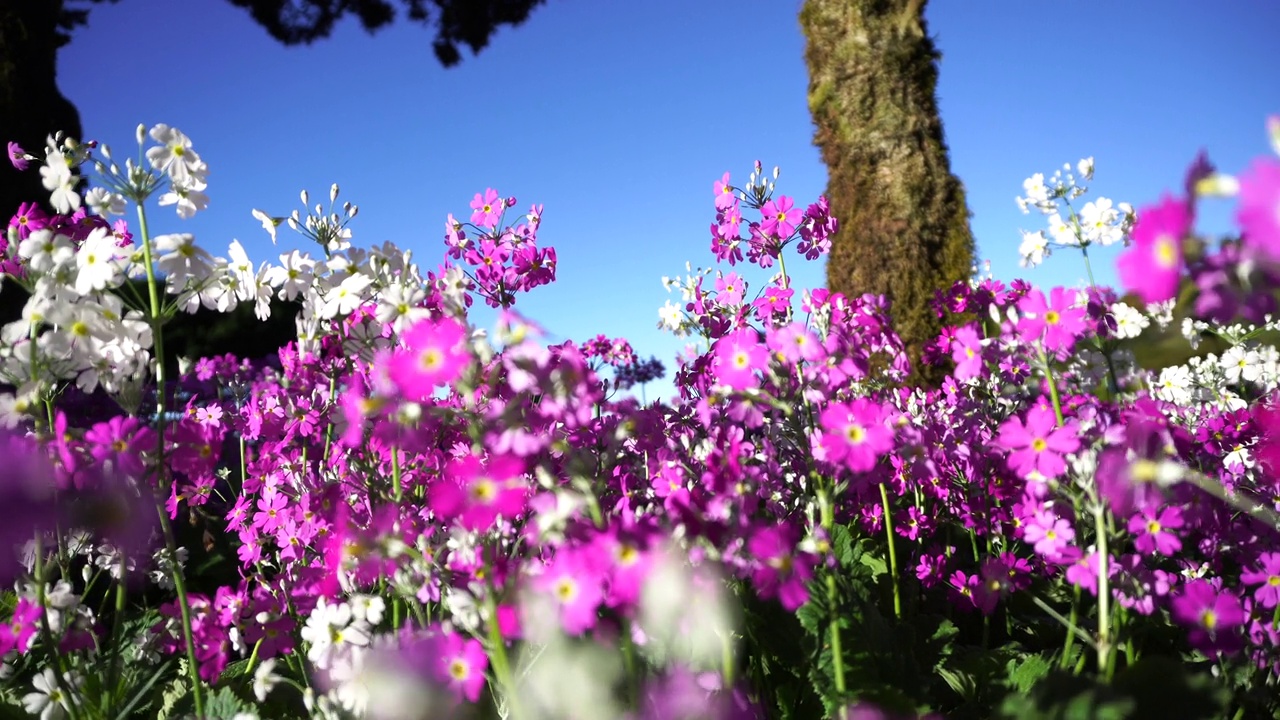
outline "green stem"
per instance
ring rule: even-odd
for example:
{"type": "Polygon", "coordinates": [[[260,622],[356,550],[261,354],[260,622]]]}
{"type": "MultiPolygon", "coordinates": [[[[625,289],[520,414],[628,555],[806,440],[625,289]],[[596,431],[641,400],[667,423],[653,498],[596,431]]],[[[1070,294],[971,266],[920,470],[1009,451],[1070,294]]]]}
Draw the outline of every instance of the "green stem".
{"type": "Polygon", "coordinates": [[[391,454],[392,464],[392,475],[393,497],[397,505],[402,501],[401,471],[399,451],[398,447],[393,446],[391,454]]]}
{"type": "MultiPolygon", "coordinates": [[[[167,396],[165,358],[161,319],[162,313],[144,204],[139,203],[137,209],[150,307],[150,320],[155,348],[155,372],[157,391],[157,491],[163,476],[165,442],[164,438],[167,419],[167,396]]],[[[193,702],[197,717],[204,717],[204,702],[202,686],[195,655],[195,649],[191,627],[190,610],[185,584],[184,573],[178,558],[175,536],[164,505],[158,502],[156,506],[173,570],[173,578],[182,619],[182,627],[188,662],[188,674],[192,683],[193,702]]]]}
{"type": "Polygon", "coordinates": [[[885,484],[880,482],[879,487],[884,515],[886,535],[890,565],[890,576],[891,574],[895,618],[901,619],[901,599],[896,552],[896,547],[891,515],[892,511],[885,484]]]}
{"type": "Polygon", "coordinates": [[[1078,609],[1080,597],[1080,586],[1076,585],[1074,589],[1069,619],[1068,620],[1068,631],[1066,634],[1060,664],[1060,668],[1066,670],[1068,666],[1078,620],[1078,609]]]}
{"type": "Polygon", "coordinates": [[[1065,421],[1061,406],[1060,396],[1051,369],[1047,355],[1042,349],[1040,352],[1040,359],[1042,367],[1049,390],[1052,404],[1057,422],[1058,426],[1063,426],[1065,421]]]}
{"type": "Polygon", "coordinates": [[[1097,650],[1098,670],[1104,677],[1110,678],[1111,635],[1110,622],[1109,558],[1107,529],[1105,515],[1105,510],[1100,502],[1094,502],[1093,513],[1099,555],[1098,568],[1098,587],[1099,609],[1097,650]]]}
{"type": "MultiPolygon", "coordinates": [[[[847,692],[839,620],[839,595],[835,575],[839,568],[825,572],[825,585],[827,605],[830,609],[830,623],[829,636],[832,651],[834,682],[841,706],[840,719],[847,720],[847,710],[845,703],[847,692]]],[[[834,509],[825,484],[820,476],[815,478],[819,505],[821,523],[829,538],[834,537],[834,509]]]]}

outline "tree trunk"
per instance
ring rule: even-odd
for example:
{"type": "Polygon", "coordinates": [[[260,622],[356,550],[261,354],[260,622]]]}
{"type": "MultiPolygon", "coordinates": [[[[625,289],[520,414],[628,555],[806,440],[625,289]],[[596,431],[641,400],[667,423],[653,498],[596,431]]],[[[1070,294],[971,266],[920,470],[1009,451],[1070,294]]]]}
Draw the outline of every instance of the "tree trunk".
{"type": "MultiPolygon", "coordinates": [[[[0,3],[0,147],[7,147],[8,142],[15,141],[31,154],[43,157],[47,136],[60,130],[77,139],[81,139],[80,116],[74,105],[62,95],[56,84],[57,50],[70,39],[57,28],[63,5],[62,0],[7,0],[0,3]]],[[[39,202],[49,211],[49,192],[43,188],[40,174],[34,166],[23,172],[15,171],[5,154],[0,163],[0,221],[6,224],[22,202],[39,202]]]]}
{"type": "Polygon", "coordinates": [[[942,325],[930,306],[935,292],[971,275],[974,247],[962,185],[951,172],[935,95],[938,54],[925,28],[924,0],[806,0],[799,18],[806,38],[810,109],[816,125],[815,141],[829,170],[827,194],[833,215],[841,222],[827,265],[828,288],[853,298],[869,292],[888,296],[896,329],[908,347],[916,377],[937,383],[943,374],[942,369],[920,367],[921,346],[937,337],[942,325]]]}

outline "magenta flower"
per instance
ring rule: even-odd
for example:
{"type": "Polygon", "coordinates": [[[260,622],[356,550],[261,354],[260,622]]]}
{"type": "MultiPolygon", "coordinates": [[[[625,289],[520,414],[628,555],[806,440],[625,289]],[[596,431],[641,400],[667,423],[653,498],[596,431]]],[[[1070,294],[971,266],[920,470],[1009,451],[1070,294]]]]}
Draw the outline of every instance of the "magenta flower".
{"type": "Polygon", "coordinates": [[[466,328],[452,317],[438,320],[423,320],[418,322],[402,336],[406,347],[393,353],[387,364],[387,374],[407,398],[417,401],[424,401],[429,399],[437,386],[450,384],[459,377],[470,359],[465,342],[466,328]]]}
{"type": "Polygon", "coordinates": [[[828,461],[834,463],[842,463],[854,472],[865,472],[874,468],[880,456],[892,448],[894,433],[891,427],[888,408],[864,398],[858,398],[849,403],[838,403],[830,405],[824,410],[820,418],[820,424],[824,431],[820,440],[828,461]]]}
{"type": "Polygon", "coordinates": [[[1255,160],[1246,172],[1239,176],[1239,207],[1237,213],[1237,221],[1240,226],[1245,246],[1274,260],[1280,260],[1280,158],[1262,157],[1255,160]]]}
{"type": "Polygon", "coordinates": [[[768,349],[760,343],[757,331],[748,327],[733,332],[718,339],[713,348],[715,358],[713,366],[717,381],[735,390],[743,390],[756,387],[759,381],[755,373],[756,369],[763,369],[768,364],[768,349]]]}
{"type": "Polygon", "coordinates": [[[713,188],[715,195],[715,208],[722,211],[727,209],[734,205],[736,201],[732,185],[730,183],[730,172],[725,172],[721,180],[715,181],[713,188]]]}
{"type": "Polygon", "coordinates": [[[812,567],[807,558],[799,554],[790,538],[790,530],[787,526],[765,527],[757,532],[748,541],[748,550],[751,556],[757,559],[758,563],[752,575],[752,580],[761,599],[777,598],[787,611],[794,611],[808,601],[807,583],[812,576],[812,567]]]}
{"type": "Polygon", "coordinates": [[[1241,581],[1248,585],[1259,585],[1254,592],[1254,598],[1263,608],[1271,609],[1280,604],[1280,552],[1264,552],[1258,558],[1259,570],[1248,570],[1241,573],[1241,581]]]}
{"type": "Polygon", "coordinates": [[[952,350],[952,358],[956,365],[955,376],[957,380],[964,380],[981,376],[984,366],[981,337],[972,325],[967,325],[957,329],[951,342],[952,350]]]}
{"type": "Polygon", "coordinates": [[[773,236],[784,239],[790,237],[803,216],[801,212],[794,209],[794,202],[792,198],[787,196],[780,196],[776,203],[772,200],[766,202],[761,209],[763,219],[761,225],[761,232],[767,236],[773,236]]]}
{"type": "Polygon", "coordinates": [[[557,608],[562,627],[566,633],[576,636],[594,627],[597,621],[597,608],[604,596],[603,589],[604,578],[597,564],[582,552],[562,548],[536,582],[538,588],[550,595],[557,608]]]}
{"type": "Polygon", "coordinates": [[[99,463],[105,465],[109,464],[116,472],[139,479],[145,470],[141,456],[142,452],[156,449],[156,435],[149,427],[143,426],[137,418],[126,416],[116,416],[105,422],[95,424],[84,436],[92,457],[99,463]]]}
{"type": "Polygon", "coordinates": [[[1167,556],[1173,556],[1182,546],[1179,538],[1169,530],[1184,526],[1181,510],[1176,506],[1168,506],[1157,515],[1145,509],[1131,518],[1128,525],[1129,531],[1135,534],[1135,546],[1140,552],[1149,553],[1154,552],[1167,556]]]}
{"type": "Polygon", "coordinates": [[[793,290],[769,286],[759,298],[752,303],[760,319],[767,322],[773,316],[784,316],[791,310],[790,302],[793,295],[793,290]]]}
{"type": "Polygon", "coordinates": [[[0,626],[0,654],[6,654],[15,650],[24,655],[29,648],[35,635],[39,621],[43,613],[41,607],[24,596],[18,599],[17,604],[8,623],[0,626]]]}
{"type": "Polygon", "coordinates": [[[481,532],[488,530],[499,517],[515,518],[525,511],[528,491],[523,475],[524,467],[521,459],[510,456],[493,456],[486,463],[473,454],[448,463],[441,480],[430,488],[430,506],[437,517],[443,520],[455,520],[466,529],[481,532]]]}
{"type": "Polygon", "coordinates": [[[1010,468],[1024,478],[1043,480],[1057,477],[1067,469],[1063,455],[1079,450],[1080,444],[1073,423],[1057,429],[1054,411],[1043,405],[1037,405],[1028,412],[1025,424],[1016,415],[1001,425],[996,444],[1010,451],[1008,462],[1010,468]]]}
{"type": "Polygon", "coordinates": [[[9,161],[16,170],[21,171],[27,170],[29,166],[29,162],[27,159],[28,154],[18,143],[10,141],[7,145],[7,152],[9,161]]]}
{"type": "Polygon", "coordinates": [[[460,697],[472,702],[477,701],[484,686],[488,660],[482,644],[475,639],[467,638],[452,632],[445,632],[440,642],[436,671],[437,679],[443,682],[460,697]]]}
{"type": "Polygon", "coordinates": [[[1165,301],[1176,296],[1183,263],[1182,243],[1191,226],[1191,217],[1187,203],[1166,194],[1160,204],[1147,207],[1139,211],[1131,236],[1133,243],[1116,262],[1120,279],[1125,288],[1135,293],[1148,304],[1165,301]]]}
{"type": "Polygon", "coordinates": [[[826,351],[821,342],[813,332],[807,329],[803,323],[796,322],[782,327],[770,328],[766,340],[767,347],[777,356],[793,364],[803,361],[812,362],[819,362],[825,359],[826,351]]]}
{"type": "Polygon", "coordinates": [[[1074,290],[1063,287],[1054,287],[1048,300],[1040,290],[1033,290],[1019,301],[1018,310],[1023,314],[1017,329],[1023,340],[1030,343],[1040,340],[1049,352],[1055,353],[1068,351],[1085,329],[1086,308],[1075,307],[1076,295],[1074,290]]]}
{"type": "Polygon", "coordinates": [[[1172,599],[1171,612],[1176,620],[1191,627],[1189,639],[1193,647],[1211,656],[1230,651],[1238,646],[1234,631],[1244,623],[1246,616],[1239,598],[1229,592],[1217,590],[1208,580],[1198,579],[1189,582],[1182,588],[1182,592],[1172,599]]]}
{"type": "Polygon", "coordinates": [[[1075,536],[1074,532],[1069,521],[1050,513],[1038,512],[1025,524],[1024,538],[1027,542],[1032,543],[1036,552],[1049,560],[1056,560],[1061,557],[1064,550],[1075,536]]]}
{"type": "Polygon", "coordinates": [[[730,272],[716,278],[717,303],[726,306],[736,306],[743,302],[746,284],[736,272],[730,272]]]}
{"type": "Polygon", "coordinates": [[[480,227],[496,227],[501,218],[502,212],[505,208],[505,204],[499,197],[498,192],[488,187],[484,194],[477,193],[470,205],[473,210],[470,223],[480,227]]]}

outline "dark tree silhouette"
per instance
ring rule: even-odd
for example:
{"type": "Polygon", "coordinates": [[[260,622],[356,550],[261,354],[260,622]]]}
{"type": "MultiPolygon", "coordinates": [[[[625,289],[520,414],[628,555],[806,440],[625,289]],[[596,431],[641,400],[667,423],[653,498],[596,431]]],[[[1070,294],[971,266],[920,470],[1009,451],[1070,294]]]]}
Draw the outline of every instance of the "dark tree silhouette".
{"type": "Polygon", "coordinates": [[[920,368],[921,346],[939,335],[942,323],[930,306],[934,293],[970,276],[974,247],[963,187],[951,170],[935,93],[938,53],[926,30],[923,0],[806,0],[800,18],[806,38],[810,109],[816,126],[815,139],[829,172],[827,194],[833,215],[841,221],[827,266],[827,286],[852,298],[868,292],[886,295],[892,302],[892,316],[922,380],[941,381],[941,368],[920,368]]]}

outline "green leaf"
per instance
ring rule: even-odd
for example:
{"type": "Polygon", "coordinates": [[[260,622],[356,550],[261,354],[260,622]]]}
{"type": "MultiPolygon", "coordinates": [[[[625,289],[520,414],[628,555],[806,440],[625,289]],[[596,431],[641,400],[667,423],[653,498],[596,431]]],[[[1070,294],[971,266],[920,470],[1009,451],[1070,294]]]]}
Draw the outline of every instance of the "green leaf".
{"type": "Polygon", "coordinates": [[[1034,685],[1049,673],[1053,665],[1041,655],[1030,655],[1018,660],[1010,660],[1006,667],[1008,684],[1013,691],[1020,693],[1028,693],[1034,685]]]}
{"type": "Polygon", "coordinates": [[[229,663],[219,677],[218,684],[223,684],[249,674],[251,658],[244,658],[229,663]]]}

